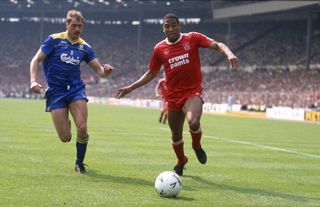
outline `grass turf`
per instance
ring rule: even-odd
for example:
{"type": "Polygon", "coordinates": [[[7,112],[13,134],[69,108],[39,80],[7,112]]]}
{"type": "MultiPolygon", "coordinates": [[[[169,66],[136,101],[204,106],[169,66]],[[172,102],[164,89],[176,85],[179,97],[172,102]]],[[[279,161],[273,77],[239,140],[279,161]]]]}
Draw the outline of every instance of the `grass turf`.
{"type": "MultiPolygon", "coordinates": [[[[177,198],[160,198],[154,190],[154,180],[160,172],[172,169],[176,161],[171,147],[169,126],[158,123],[159,110],[92,104],[89,104],[89,116],[88,125],[90,137],[86,159],[89,174],[81,175],[74,172],[75,148],[75,139],[66,144],[58,140],[49,113],[44,113],[44,100],[26,100],[0,99],[0,206],[140,206],[194,206],[209,207],[272,206],[291,207],[320,206],[320,128],[318,124],[220,116],[204,114],[202,118],[203,146],[209,158],[206,165],[199,164],[191,148],[191,139],[186,126],[184,131],[185,151],[189,160],[183,179],[183,189],[177,198]]],[[[74,124],[72,130],[76,134],[74,124]]]]}

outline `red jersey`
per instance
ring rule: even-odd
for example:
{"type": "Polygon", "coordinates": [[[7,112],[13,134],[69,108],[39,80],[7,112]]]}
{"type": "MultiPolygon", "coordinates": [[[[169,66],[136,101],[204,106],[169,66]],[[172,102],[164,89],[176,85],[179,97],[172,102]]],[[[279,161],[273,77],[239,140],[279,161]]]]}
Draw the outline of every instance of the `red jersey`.
{"type": "Polygon", "coordinates": [[[169,99],[174,98],[175,94],[179,94],[189,92],[201,88],[202,90],[202,77],[200,60],[199,53],[199,48],[203,47],[208,48],[214,40],[202,34],[194,32],[182,34],[181,33],[179,39],[175,43],[171,43],[166,39],[160,42],[155,46],[149,66],[149,70],[159,71],[162,65],[164,66],[166,77],[167,82],[168,94],[167,93],[169,99]]]}
{"type": "Polygon", "coordinates": [[[162,99],[165,99],[167,92],[168,88],[167,90],[166,82],[165,78],[163,78],[159,80],[156,86],[156,90],[159,95],[160,95],[162,99]]]}

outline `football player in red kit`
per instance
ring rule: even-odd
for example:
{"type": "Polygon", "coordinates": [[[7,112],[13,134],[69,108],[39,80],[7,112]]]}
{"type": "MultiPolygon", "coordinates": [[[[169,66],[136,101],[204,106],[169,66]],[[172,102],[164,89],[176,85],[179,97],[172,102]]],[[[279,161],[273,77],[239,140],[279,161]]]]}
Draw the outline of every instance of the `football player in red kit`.
{"type": "Polygon", "coordinates": [[[156,77],[161,67],[164,66],[166,76],[168,92],[166,96],[168,111],[168,122],[172,136],[172,146],[178,161],[173,170],[179,175],[183,175],[183,170],[188,160],[184,152],[183,130],[184,120],[187,120],[192,140],[192,145],[198,160],[201,164],[205,164],[207,160],[207,155],[201,145],[202,129],[201,131],[200,120],[202,113],[202,106],[204,102],[202,98],[202,77],[199,53],[199,48],[207,48],[215,50],[225,55],[229,62],[231,68],[235,68],[239,66],[239,60],[225,44],[216,41],[200,33],[195,32],[185,33],[180,33],[181,26],[178,17],[174,14],[168,14],[164,17],[162,27],[166,38],[155,46],[149,65],[149,69],[136,81],[130,85],[118,89],[116,98],[120,98],[140,87],[146,84],[156,77]]]}
{"type": "Polygon", "coordinates": [[[158,96],[161,100],[162,104],[162,106],[159,119],[159,123],[161,123],[166,124],[167,116],[167,103],[166,98],[167,90],[166,81],[165,77],[159,80],[155,88],[155,93],[157,98],[158,96]]]}

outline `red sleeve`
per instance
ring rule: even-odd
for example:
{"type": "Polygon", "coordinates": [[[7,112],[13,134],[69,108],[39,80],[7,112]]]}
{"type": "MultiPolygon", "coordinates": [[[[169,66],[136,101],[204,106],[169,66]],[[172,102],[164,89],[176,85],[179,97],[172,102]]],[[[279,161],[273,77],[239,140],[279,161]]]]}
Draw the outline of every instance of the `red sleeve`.
{"type": "Polygon", "coordinates": [[[157,50],[158,52],[157,48],[155,48],[152,55],[149,65],[149,69],[155,71],[159,71],[162,65],[162,62],[159,56],[158,54],[157,56],[157,50]]]}
{"type": "Polygon", "coordinates": [[[195,40],[199,46],[200,47],[208,48],[214,40],[200,33],[194,32],[192,34],[192,38],[195,39],[195,40]]]}

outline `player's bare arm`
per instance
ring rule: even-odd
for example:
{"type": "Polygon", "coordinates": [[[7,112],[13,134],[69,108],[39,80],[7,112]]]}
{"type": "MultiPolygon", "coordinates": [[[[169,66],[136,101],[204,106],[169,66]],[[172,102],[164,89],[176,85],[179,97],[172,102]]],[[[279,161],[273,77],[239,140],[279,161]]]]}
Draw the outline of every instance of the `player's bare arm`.
{"type": "Polygon", "coordinates": [[[158,82],[155,88],[155,96],[158,97],[160,96],[159,90],[159,86],[160,86],[159,82],[158,82]]]}
{"type": "Polygon", "coordinates": [[[233,53],[224,43],[213,41],[210,46],[210,48],[216,50],[221,53],[224,54],[227,58],[230,64],[230,68],[235,68],[239,67],[240,63],[239,60],[233,53]]]}
{"type": "Polygon", "coordinates": [[[39,49],[31,61],[30,66],[30,87],[33,93],[41,93],[42,88],[41,84],[38,83],[36,78],[38,69],[39,67],[39,63],[45,59],[46,55],[39,49]]]}
{"type": "Polygon", "coordinates": [[[101,64],[98,60],[97,58],[96,58],[92,60],[88,65],[98,74],[102,77],[104,77],[104,78],[109,76],[112,72],[113,71],[113,67],[111,65],[107,64],[101,64]]]}
{"type": "Polygon", "coordinates": [[[117,90],[116,98],[121,98],[128,94],[134,90],[146,84],[155,78],[157,74],[158,73],[154,71],[149,69],[146,73],[145,73],[136,81],[132,84],[121,88],[117,90]]]}

